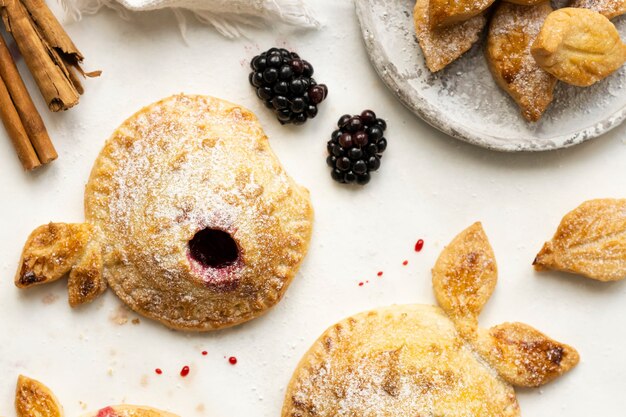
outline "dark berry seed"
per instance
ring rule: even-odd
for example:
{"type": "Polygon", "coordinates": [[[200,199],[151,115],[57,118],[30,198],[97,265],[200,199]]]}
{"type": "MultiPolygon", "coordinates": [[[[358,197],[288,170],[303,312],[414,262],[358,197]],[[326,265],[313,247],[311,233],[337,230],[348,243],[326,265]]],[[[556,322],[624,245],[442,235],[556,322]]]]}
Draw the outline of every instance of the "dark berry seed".
{"type": "Polygon", "coordinates": [[[378,118],[377,120],[376,118],[376,123],[383,131],[386,130],[387,126],[385,120],[378,118]]]}
{"type": "Polygon", "coordinates": [[[333,168],[334,168],[336,163],[337,159],[335,156],[329,155],[326,160],[327,165],[333,168]]]}
{"type": "Polygon", "coordinates": [[[362,158],[363,157],[363,153],[362,149],[358,148],[354,147],[356,148],[352,148],[348,151],[348,155],[350,159],[354,160],[358,160],[362,158]]]}
{"type": "Polygon", "coordinates": [[[365,125],[370,126],[374,124],[376,120],[376,116],[374,112],[370,110],[364,110],[361,114],[361,118],[363,122],[365,125]]]}
{"type": "Polygon", "coordinates": [[[369,173],[367,172],[363,174],[358,176],[357,175],[356,183],[360,185],[364,185],[368,183],[370,181],[371,177],[369,173]]]}
{"type": "Polygon", "coordinates": [[[380,140],[383,136],[383,131],[379,126],[375,125],[367,129],[367,133],[371,141],[376,142],[380,140]]]}
{"type": "Polygon", "coordinates": [[[302,61],[303,65],[303,75],[307,77],[311,77],[313,75],[314,71],[314,70],[311,64],[305,60],[302,61]]]}
{"type": "Polygon", "coordinates": [[[347,131],[352,133],[356,132],[362,128],[363,124],[359,116],[355,116],[351,117],[347,124],[346,129],[347,131]]]}
{"type": "Polygon", "coordinates": [[[353,141],[352,135],[348,133],[343,133],[339,138],[338,143],[344,148],[348,148],[352,147],[354,142],[353,141]]]}
{"type": "Polygon", "coordinates": [[[257,96],[263,100],[270,100],[272,97],[272,91],[270,87],[261,87],[257,89],[257,96]]]}
{"type": "Polygon", "coordinates": [[[286,80],[290,79],[293,75],[293,71],[289,65],[282,65],[279,70],[279,78],[282,80],[286,80]]]}
{"type": "Polygon", "coordinates": [[[263,71],[263,79],[266,83],[273,84],[278,78],[278,71],[274,68],[268,68],[263,71]]]}
{"type": "Polygon", "coordinates": [[[351,166],[350,160],[349,158],[344,156],[345,157],[341,157],[336,160],[336,168],[342,171],[346,171],[350,169],[350,164],[351,166]]]}
{"type": "Polygon", "coordinates": [[[384,138],[383,138],[379,140],[377,144],[378,153],[382,153],[386,150],[387,146],[387,140],[384,138]]]}
{"type": "Polygon", "coordinates": [[[306,104],[303,98],[298,97],[293,99],[290,106],[291,110],[295,113],[301,113],[305,110],[306,106],[306,104]]]}
{"type": "Polygon", "coordinates": [[[332,151],[333,155],[337,157],[339,157],[343,156],[345,152],[341,146],[335,146],[332,151]]]}
{"type": "Polygon", "coordinates": [[[355,182],[357,178],[355,174],[352,171],[348,171],[344,176],[344,181],[347,183],[351,183],[355,182]]]}
{"type": "Polygon", "coordinates": [[[361,160],[358,160],[354,163],[353,168],[354,173],[358,174],[359,175],[364,174],[367,170],[367,165],[365,161],[361,160]]]}
{"type": "Polygon", "coordinates": [[[302,61],[299,59],[294,59],[290,62],[289,66],[290,65],[294,73],[294,74],[299,75],[303,73],[304,66],[302,61]]]}
{"type": "Polygon", "coordinates": [[[331,139],[334,141],[337,141],[342,134],[343,133],[339,130],[335,130],[331,135],[331,139]]]}
{"type": "Polygon", "coordinates": [[[340,182],[343,182],[343,173],[337,169],[333,169],[331,172],[331,176],[333,180],[340,182]]]}
{"type": "Polygon", "coordinates": [[[289,105],[288,99],[284,96],[275,96],[272,101],[273,106],[275,109],[280,110],[287,108],[289,105]]]}
{"type": "Polygon", "coordinates": [[[290,90],[293,94],[297,94],[298,95],[303,94],[306,89],[305,83],[304,80],[300,79],[301,78],[297,78],[293,80],[292,80],[290,84],[290,90]]]}
{"type": "Polygon", "coordinates": [[[310,88],[308,92],[310,100],[313,104],[318,104],[322,102],[324,98],[324,94],[323,89],[319,86],[314,86],[310,88]]]}
{"type": "Polygon", "coordinates": [[[361,146],[365,146],[368,142],[368,138],[367,134],[363,131],[359,131],[353,135],[354,140],[357,145],[361,146]]]}
{"type": "Polygon", "coordinates": [[[306,113],[309,118],[315,118],[318,112],[318,109],[316,105],[309,105],[306,110],[306,113]]]}
{"type": "Polygon", "coordinates": [[[270,67],[277,68],[281,66],[283,59],[282,61],[282,56],[279,54],[271,54],[267,60],[267,65],[270,67]]]}
{"type": "Polygon", "coordinates": [[[376,144],[372,143],[371,143],[367,145],[366,149],[366,153],[370,156],[376,155],[378,152],[378,148],[376,144]]]}
{"type": "Polygon", "coordinates": [[[370,157],[369,158],[367,164],[370,171],[375,171],[379,169],[380,165],[380,159],[376,156],[372,156],[370,157]]]}
{"type": "Polygon", "coordinates": [[[277,94],[284,95],[288,94],[289,90],[289,85],[287,81],[279,81],[274,84],[273,91],[277,94]]]}
{"type": "Polygon", "coordinates": [[[346,114],[342,116],[341,116],[337,123],[337,124],[339,128],[343,128],[348,122],[351,118],[351,115],[346,114]]]}
{"type": "Polygon", "coordinates": [[[306,114],[302,113],[298,113],[300,114],[297,114],[293,117],[292,122],[293,124],[298,125],[304,124],[306,122],[307,118],[306,114]]]}

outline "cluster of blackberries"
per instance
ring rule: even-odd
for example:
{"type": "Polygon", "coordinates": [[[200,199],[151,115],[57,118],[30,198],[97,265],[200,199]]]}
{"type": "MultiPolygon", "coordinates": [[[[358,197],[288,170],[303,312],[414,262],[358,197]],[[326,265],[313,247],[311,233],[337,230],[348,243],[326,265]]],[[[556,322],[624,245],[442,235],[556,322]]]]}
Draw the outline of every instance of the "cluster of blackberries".
{"type": "Polygon", "coordinates": [[[328,153],[327,164],[332,168],[331,177],[336,181],[343,183],[355,183],[363,185],[370,181],[370,172],[376,171],[380,167],[382,154],[387,146],[387,140],[383,137],[386,126],[386,122],[382,119],[377,118],[374,112],[370,110],[365,110],[359,116],[343,115],[337,123],[338,129],[333,132],[327,144],[328,153]]]}
{"type": "Polygon", "coordinates": [[[323,84],[318,84],[312,77],[314,70],[310,63],[300,58],[298,54],[284,49],[272,48],[251,59],[251,65],[252,71],[249,76],[250,84],[255,87],[258,97],[264,101],[267,107],[273,110],[281,124],[292,123],[298,125],[305,123],[308,118],[314,118],[318,111],[317,105],[325,99],[328,93],[327,87],[323,84]]]}

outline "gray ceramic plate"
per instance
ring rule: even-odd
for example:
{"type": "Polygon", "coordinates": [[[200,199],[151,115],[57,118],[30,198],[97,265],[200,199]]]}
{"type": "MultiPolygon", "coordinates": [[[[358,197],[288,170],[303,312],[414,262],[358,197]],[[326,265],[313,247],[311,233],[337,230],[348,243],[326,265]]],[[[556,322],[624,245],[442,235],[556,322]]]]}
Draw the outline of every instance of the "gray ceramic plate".
{"type": "MultiPolygon", "coordinates": [[[[516,105],[494,82],[485,61],[481,44],[477,45],[462,57],[439,73],[433,75],[426,67],[414,34],[412,12],[414,0],[356,0],[356,9],[370,59],[381,78],[402,103],[432,126],[451,136],[485,148],[501,151],[538,151],[558,149],[575,145],[598,136],[619,125],[626,117],[626,93],[623,88],[626,78],[626,68],[622,67],[617,73],[591,87],[581,88],[559,83],[555,91],[555,100],[539,123],[528,123],[522,118],[516,105]]],[[[626,18],[615,22],[622,35],[626,35],[626,18]]]]}

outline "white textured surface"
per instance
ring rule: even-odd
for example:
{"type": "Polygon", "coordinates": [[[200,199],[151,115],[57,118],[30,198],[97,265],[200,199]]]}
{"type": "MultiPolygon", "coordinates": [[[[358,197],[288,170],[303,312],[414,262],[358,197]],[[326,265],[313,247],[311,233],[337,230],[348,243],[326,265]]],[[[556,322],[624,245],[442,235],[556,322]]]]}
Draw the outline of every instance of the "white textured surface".
{"type": "Polygon", "coordinates": [[[89,409],[124,401],[166,408],[185,417],[279,417],[285,385],[302,354],[325,328],[345,316],[373,307],[395,303],[434,303],[429,272],[442,246],[475,220],[482,220],[497,257],[501,281],[481,318],[484,325],[520,320],[578,348],[583,361],[574,371],[543,389],[518,391],[524,417],[621,415],[626,407],[626,355],[622,354],[626,338],[620,318],[626,314],[626,282],[602,284],[558,273],[535,274],[529,265],[545,240],[550,238],[563,214],[587,198],[625,196],[626,125],[596,140],[566,150],[537,154],[506,154],[490,152],[455,140],[435,131],[403,107],[385,87],[369,64],[351,1],[318,0],[312,4],[325,26],[320,32],[257,33],[254,40],[229,41],[198,23],[189,27],[187,47],[181,39],[176,21],[166,11],[142,15],[127,23],[109,10],[67,28],[87,58],[87,69],[103,69],[102,78],[85,82],[87,92],[78,107],[62,114],[42,113],[60,154],[59,160],[36,174],[23,173],[4,133],[0,130],[0,372],[0,409],[5,417],[12,417],[14,381],[20,372],[43,380],[56,392],[70,417],[81,413],[81,400],[89,409]],[[122,120],[147,103],[179,91],[214,95],[249,107],[258,114],[273,147],[292,176],[310,189],[317,216],[310,253],[284,300],[266,316],[231,330],[199,336],[173,332],[142,318],[140,325],[117,325],[110,319],[122,304],[110,292],[90,306],[73,311],[66,304],[65,282],[23,292],[11,284],[22,245],[32,228],[49,221],[82,221],[83,191],[91,166],[105,139],[122,120]],[[314,64],[318,81],[327,83],[331,92],[318,117],[302,127],[281,127],[255,96],[247,83],[247,61],[257,52],[275,44],[291,46],[314,64]],[[325,143],[337,118],[343,113],[360,111],[369,106],[388,121],[389,146],[381,169],[365,188],[351,189],[332,183],[325,162],[325,143]],[[419,237],[426,241],[423,251],[415,254],[413,246],[419,237]],[[177,375],[183,364],[192,367],[186,380],[177,375]],[[240,363],[231,367],[223,357],[236,355],[240,363]],[[153,373],[157,366],[165,371],[160,377],[153,373]],[[362,279],[371,282],[359,288],[362,279]],[[51,305],[42,302],[57,297],[51,305]]]}

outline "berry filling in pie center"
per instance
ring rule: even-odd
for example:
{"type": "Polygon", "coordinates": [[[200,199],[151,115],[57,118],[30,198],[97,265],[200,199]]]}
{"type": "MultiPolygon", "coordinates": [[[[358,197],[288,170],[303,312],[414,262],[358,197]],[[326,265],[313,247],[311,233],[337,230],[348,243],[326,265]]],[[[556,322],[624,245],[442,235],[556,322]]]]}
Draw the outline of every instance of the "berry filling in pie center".
{"type": "Polygon", "coordinates": [[[229,233],[216,229],[206,228],[197,232],[193,238],[189,241],[190,257],[205,267],[220,269],[232,265],[239,259],[239,249],[237,244],[229,233]]]}

